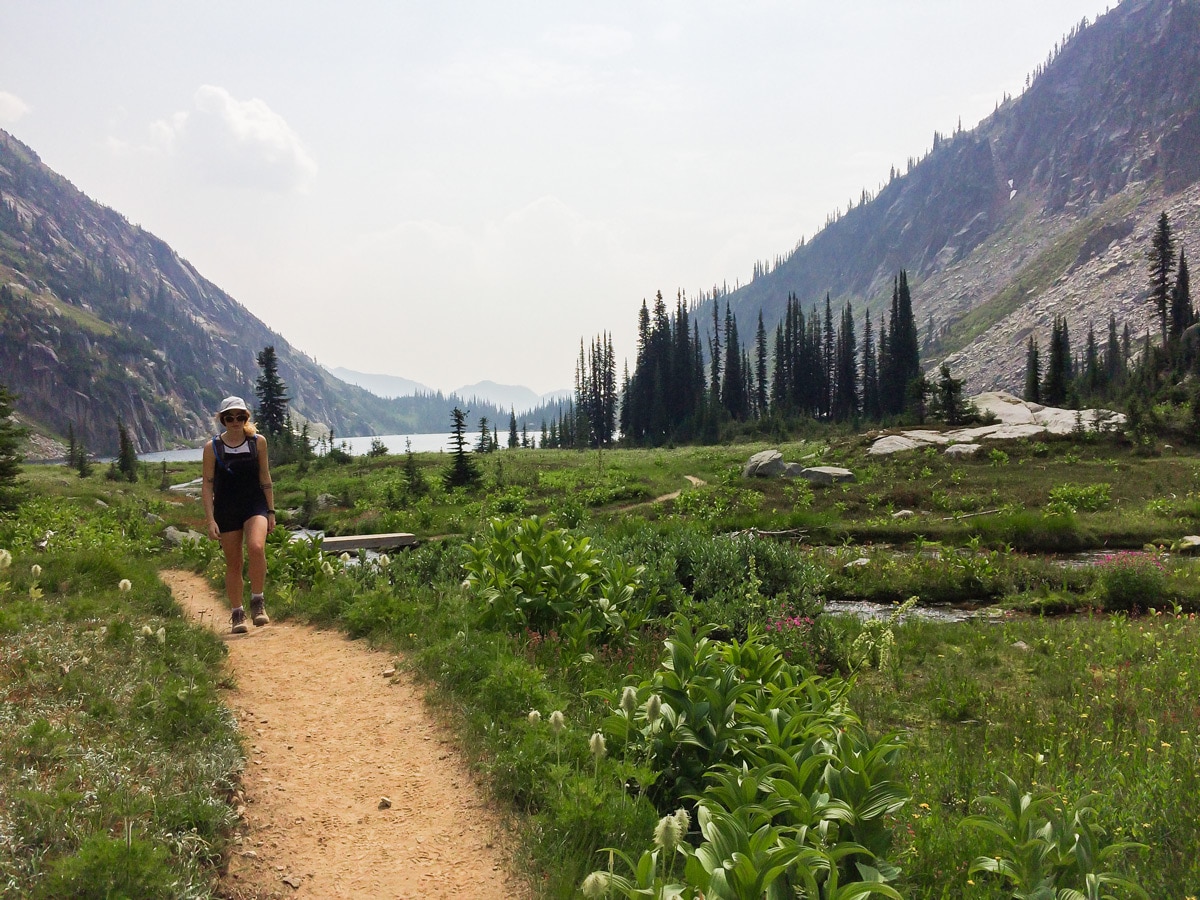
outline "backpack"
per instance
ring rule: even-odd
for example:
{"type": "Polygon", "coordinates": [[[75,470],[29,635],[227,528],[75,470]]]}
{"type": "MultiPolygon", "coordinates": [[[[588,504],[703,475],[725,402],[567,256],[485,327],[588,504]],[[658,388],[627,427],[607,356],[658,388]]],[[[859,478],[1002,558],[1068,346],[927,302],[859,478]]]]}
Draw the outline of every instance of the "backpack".
{"type": "MultiPolygon", "coordinates": [[[[226,446],[219,436],[214,436],[212,443],[216,463],[228,474],[232,474],[232,470],[225,457],[226,446]]],[[[250,443],[249,458],[253,461],[257,461],[258,445],[257,435],[252,437],[247,435],[247,439],[250,443]]]]}

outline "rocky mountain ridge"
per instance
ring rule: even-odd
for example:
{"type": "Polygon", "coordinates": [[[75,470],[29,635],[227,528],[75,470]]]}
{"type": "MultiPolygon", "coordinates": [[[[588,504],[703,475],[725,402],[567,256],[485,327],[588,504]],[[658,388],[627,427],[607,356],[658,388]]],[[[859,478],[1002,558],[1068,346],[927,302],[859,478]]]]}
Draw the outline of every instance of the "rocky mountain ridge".
{"type": "Polygon", "coordinates": [[[421,428],[431,411],[384,399],[336,379],[203,276],[160,239],[85,196],[66,179],[45,166],[30,148],[0,129],[0,379],[17,396],[17,414],[37,431],[62,438],[70,428],[96,454],[116,452],[118,416],[124,422],[139,453],[193,443],[211,433],[214,424],[208,416],[222,396],[233,393],[252,398],[259,371],[256,356],[266,345],[274,346],[295,417],[342,434],[399,433],[448,428],[448,410],[436,409],[438,426],[421,428]]]}
{"type": "MultiPolygon", "coordinates": [[[[1126,0],[1064,41],[1019,97],[1007,100],[974,129],[936,138],[932,152],[796,249],[785,261],[727,297],[744,334],[751,333],[760,309],[769,328],[779,321],[790,292],[814,307],[830,294],[837,306],[851,301],[859,323],[865,308],[877,319],[890,301],[892,279],[901,268],[908,270],[918,325],[929,340],[922,357],[928,366],[946,359],[971,390],[1020,389],[1026,339],[1033,333],[1044,346],[1055,314],[1066,315],[1073,338],[1081,341],[1089,322],[1101,332],[1113,313],[1137,335],[1147,328],[1145,256],[1150,226],[1165,209],[1190,257],[1200,251],[1196,204],[1200,170],[1200,3],[1195,0],[1126,0]]],[[[701,323],[711,319],[710,299],[697,310],[701,323]]]]}

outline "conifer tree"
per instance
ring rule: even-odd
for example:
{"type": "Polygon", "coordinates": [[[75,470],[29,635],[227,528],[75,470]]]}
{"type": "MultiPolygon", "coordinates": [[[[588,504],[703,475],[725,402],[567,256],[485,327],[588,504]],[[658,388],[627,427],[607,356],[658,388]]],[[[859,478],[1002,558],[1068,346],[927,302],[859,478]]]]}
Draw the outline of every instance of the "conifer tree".
{"type": "Polygon", "coordinates": [[[510,418],[508,444],[508,449],[514,449],[520,446],[517,420],[515,416],[515,410],[510,406],[510,418]]]}
{"type": "Polygon", "coordinates": [[[267,345],[256,357],[260,370],[260,374],[256,382],[255,391],[258,404],[256,415],[256,423],[261,431],[270,438],[284,433],[287,419],[289,398],[286,387],[278,372],[278,359],[273,345],[267,345]]]}
{"type": "Polygon", "coordinates": [[[940,377],[936,387],[937,413],[947,425],[954,426],[962,424],[966,418],[966,409],[962,398],[963,386],[963,381],[952,377],[950,368],[948,364],[942,363],[940,367],[940,377]]]}
{"type": "Polygon", "coordinates": [[[1048,361],[1042,386],[1042,403],[1054,407],[1061,407],[1066,401],[1072,375],[1070,348],[1067,323],[1065,317],[1056,316],[1052,329],[1048,361]]]}
{"type": "Polygon", "coordinates": [[[11,512],[17,508],[25,496],[25,489],[19,478],[21,464],[24,457],[21,451],[21,446],[27,432],[25,428],[18,424],[14,416],[14,407],[15,399],[4,384],[0,384],[0,513],[11,512]]]}
{"type": "Polygon", "coordinates": [[[118,455],[115,461],[116,469],[120,476],[132,483],[137,481],[138,476],[136,451],[127,429],[120,415],[118,416],[117,426],[118,430],[118,455]]]}
{"type": "Polygon", "coordinates": [[[406,437],[405,446],[405,460],[403,468],[403,475],[406,493],[411,497],[419,497],[428,492],[429,486],[417,465],[411,446],[411,440],[406,437]]]}
{"type": "Polygon", "coordinates": [[[862,410],[865,417],[873,421],[878,420],[881,416],[877,361],[872,333],[871,320],[869,311],[864,316],[864,331],[862,351],[862,410]]]}
{"type": "Polygon", "coordinates": [[[72,469],[76,469],[78,464],[78,447],[74,429],[73,422],[68,422],[68,436],[66,455],[64,465],[72,469]]]}
{"type": "Polygon", "coordinates": [[[1035,337],[1030,335],[1027,346],[1023,399],[1029,402],[1041,403],[1041,380],[1042,376],[1040,358],[1038,345],[1035,337]]]}
{"type": "Polygon", "coordinates": [[[767,371],[767,341],[762,312],[760,307],[758,318],[756,338],[756,377],[755,414],[763,418],[767,413],[768,403],[767,371]]]}
{"type": "Polygon", "coordinates": [[[1175,265],[1174,247],[1175,243],[1168,215],[1164,210],[1159,217],[1148,255],[1150,270],[1151,299],[1155,304],[1159,317],[1163,344],[1166,345],[1168,334],[1168,306],[1170,299],[1171,275],[1175,265]]]}
{"type": "Polygon", "coordinates": [[[1124,371],[1124,361],[1117,332],[1115,314],[1110,314],[1107,341],[1104,357],[1105,381],[1110,394],[1119,381],[1124,371]]]}
{"type": "Polygon", "coordinates": [[[1176,278],[1171,293],[1170,318],[1170,334],[1172,338],[1177,339],[1182,335],[1184,331],[1194,323],[1195,317],[1190,295],[1190,280],[1184,251],[1180,249],[1176,278]]]}
{"type": "Polygon", "coordinates": [[[482,478],[475,461],[468,455],[466,433],[466,418],[469,411],[463,411],[457,406],[451,411],[452,429],[450,440],[453,456],[451,464],[443,474],[443,483],[447,489],[477,484],[482,478]]]}

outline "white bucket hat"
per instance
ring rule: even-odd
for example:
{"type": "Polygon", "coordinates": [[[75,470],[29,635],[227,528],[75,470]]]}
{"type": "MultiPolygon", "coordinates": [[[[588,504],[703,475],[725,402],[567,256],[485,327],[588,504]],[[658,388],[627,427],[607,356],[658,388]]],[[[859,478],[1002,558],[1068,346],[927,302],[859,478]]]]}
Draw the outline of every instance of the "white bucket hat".
{"type": "Polygon", "coordinates": [[[237,396],[230,396],[223,399],[217,413],[218,417],[230,410],[238,410],[243,411],[249,414],[250,410],[243,399],[237,396]]]}

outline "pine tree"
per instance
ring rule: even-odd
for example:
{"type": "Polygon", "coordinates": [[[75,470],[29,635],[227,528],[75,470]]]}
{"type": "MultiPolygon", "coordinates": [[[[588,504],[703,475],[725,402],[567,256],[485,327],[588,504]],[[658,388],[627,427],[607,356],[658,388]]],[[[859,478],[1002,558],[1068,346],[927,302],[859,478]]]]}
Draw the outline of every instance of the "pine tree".
{"type": "Polygon", "coordinates": [[[1067,323],[1065,318],[1056,316],[1053,324],[1049,352],[1049,357],[1042,386],[1042,404],[1053,407],[1061,407],[1066,401],[1071,378],[1071,358],[1067,323]]]}
{"type": "Polygon", "coordinates": [[[1041,403],[1041,380],[1042,376],[1040,358],[1038,345],[1035,337],[1031,335],[1028,339],[1025,372],[1025,383],[1023,399],[1029,402],[1041,403]]]}
{"type": "Polygon", "coordinates": [[[117,424],[118,432],[118,455],[115,461],[119,476],[132,483],[137,481],[138,476],[137,467],[137,457],[135,448],[122,418],[118,416],[117,424]]]}
{"type": "Polygon", "coordinates": [[[1171,292],[1170,317],[1170,334],[1172,338],[1177,339],[1195,322],[1195,313],[1192,306],[1190,294],[1190,280],[1184,252],[1181,248],[1175,282],[1171,292]]]}
{"type": "Polygon", "coordinates": [[[419,497],[428,492],[429,486],[417,465],[411,446],[411,440],[406,438],[405,460],[403,468],[403,475],[406,493],[412,497],[419,497]]]}
{"type": "Polygon", "coordinates": [[[1124,371],[1124,361],[1117,332],[1115,315],[1110,313],[1107,342],[1104,357],[1105,379],[1108,390],[1110,394],[1118,383],[1124,371]]]}
{"type": "Polygon", "coordinates": [[[962,397],[963,387],[963,381],[952,377],[950,368],[948,364],[942,363],[940,367],[940,377],[936,387],[937,410],[939,415],[947,425],[954,426],[962,424],[966,418],[966,411],[962,397]]]}
{"type": "Polygon", "coordinates": [[[260,370],[260,374],[256,382],[255,391],[258,404],[256,415],[256,423],[261,431],[270,438],[284,433],[287,419],[289,398],[286,387],[278,372],[278,360],[274,346],[269,344],[256,357],[260,370]]]}
{"type": "Polygon", "coordinates": [[[466,419],[469,411],[463,411],[457,406],[451,411],[452,431],[450,439],[453,457],[450,467],[443,474],[443,484],[447,489],[476,485],[482,477],[475,462],[468,454],[466,434],[466,419]]]}
{"type": "Polygon", "coordinates": [[[74,430],[73,422],[68,422],[68,436],[66,456],[64,465],[72,469],[76,469],[78,465],[78,446],[74,430]]]}
{"type": "Polygon", "coordinates": [[[871,319],[869,311],[864,315],[864,331],[862,351],[862,405],[863,415],[868,419],[874,421],[879,419],[881,415],[877,361],[872,333],[871,319]]]}
{"type": "Polygon", "coordinates": [[[767,341],[762,312],[760,307],[758,318],[756,338],[756,380],[755,411],[758,417],[766,417],[768,404],[767,369],[767,341]]]}
{"type": "Polygon", "coordinates": [[[14,407],[15,399],[4,384],[0,384],[0,513],[11,512],[17,508],[25,496],[25,487],[19,478],[23,456],[20,447],[28,430],[18,424],[14,416],[14,407]]]}
{"type": "Polygon", "coordinates": [[[518,430],[518,425],[514,409],[510,406],[510,421],[509,426],[508,449],[517,449],[520,445],[520,440],[518,430]]]}
{"type": "Polygon", "coordinates": [[[1174,249],[1175,245],[1168,214],[1164,210],[1159,217],[1148,256],[1150,271],[1151,299],[1155,304],[1160,321],[1163,344],[1167,343],[1168,329],[1168,306],[1170,299],[1171,274],[1175,265],[1174,249]]]}

